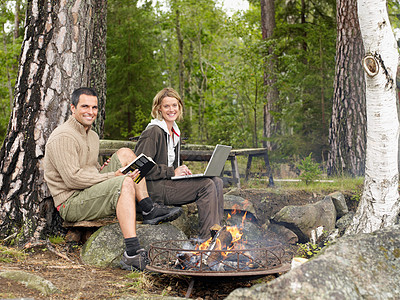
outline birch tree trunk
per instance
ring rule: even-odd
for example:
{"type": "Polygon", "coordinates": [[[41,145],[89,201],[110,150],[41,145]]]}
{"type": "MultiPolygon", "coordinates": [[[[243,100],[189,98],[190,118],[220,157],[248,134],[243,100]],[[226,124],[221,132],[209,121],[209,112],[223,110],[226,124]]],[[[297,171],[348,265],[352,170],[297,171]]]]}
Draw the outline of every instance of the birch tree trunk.
{"type": "MultiPolygon", "coordinates": [[[[68,1],[54,0],[30,0],[27,6],[26,23],[14,96],[14,106],[9,124],[6,138],[0,152],[0,238],[15,236],[17,244],[31,239],[39,239],[44,234],[52,232],[57,229],[57,215],[50,194],[43,178],[42,159],[44,155],[45,144],[51,132],[70,115],[69,102],[72,91],[80,86],[105,87],[105,55],[103,62],[100,58],[105,50],[105,28],[106,0],[92,1],[73,0],[68,1]],[[103,39],[94,41],[94,37],[103,39]]],[[[104,105],[105,99],[99,96],[99,104],[104,105]]],[[[100,107],[99,116],[105,108],[100,107]]],[[[104,95],[105,91],[100,90],[100,95],[104,95]]]]}
{"type": "Polygon", "coordinates": [[[366,55],[363,60],[366,82],[367,129],[366,169],[365,174],[364,189],[360,204],[351,225],[345,233],[371,232],[387,226],[393,225],[397,220],[400,208],[398,188],[398,146],[399,124],[397,112],[395,80],[398,62],[398,54],[396,41],[389,22],[385,0],[358,0],[358,12],[361,31],[366,55]]]}

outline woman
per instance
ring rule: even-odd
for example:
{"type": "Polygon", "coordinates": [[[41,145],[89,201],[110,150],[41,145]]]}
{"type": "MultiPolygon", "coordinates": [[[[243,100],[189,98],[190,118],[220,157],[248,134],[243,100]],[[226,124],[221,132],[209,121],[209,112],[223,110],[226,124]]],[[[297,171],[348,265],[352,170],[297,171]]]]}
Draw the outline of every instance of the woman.
{"type": "Polygon", "coordinates": [[[171,180],[171,177],[181,175],[187,175],[192,173],[186,165],[180,165],[180,131],[176,121],[180,121],[182,117],[183,104],[179,95],[173,88],[165,88],[158,93],[153,100],[152,110],[151,114],[153,118],[141,135],[135,148],[134,152],[138,154],[143,153],[151,157],[157,164],[146,176],[146,181],[149,194],[154,201],[167,205],[173,205],[177,206],[193,202],[197,203],[199,218],[199,237],[207,240],[210,236],[210,227],[216,224],[220,224],[223,217],[223,184],[222,179],[218,177],[210,178],[196,178],[177,180],[171,180]]]}

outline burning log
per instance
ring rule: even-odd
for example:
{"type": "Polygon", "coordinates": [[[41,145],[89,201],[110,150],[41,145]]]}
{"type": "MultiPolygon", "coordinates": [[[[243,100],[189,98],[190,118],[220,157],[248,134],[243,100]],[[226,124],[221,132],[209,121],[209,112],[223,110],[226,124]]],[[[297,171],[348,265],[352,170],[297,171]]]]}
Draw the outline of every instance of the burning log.
{"type": "MultiPolygon", "coordinates": [[[[221,226],[217,224],[210,228],[212,239],[210,245],[216,244],[218,239],[221,247],[219,250],[223,250],[227,249],[232,246],[231,244],[233,239],[232,234],[228,231],[226,226],[221,226]]],[[[214,249],[210,249],[208,250],[212,250],[214,249]]]]}
{"type": "Polygon", "coordinates": [[[211,231],[212,238],[207,250],[211,251],[206,253],[203,259],[203,263],[209,266],[211,270],[216,271],[220,271],[222,266],[221,262],[224,258],[223,252],[219,251],[213,251],[216,250],[226,250],[233,245],[231,245],[233,238],[231,233],[227,230],[226,226],[221,227],[220,225],[215,225],[210,229],[211,231]]]}
{"type": "Polygon", "coordinates": [[[264,265],[264,263],[259,262],[257,258],[258,254],[256,252],[254,256],[251,252],[245,249],[246,241],[241,240],[243,232],[237,227],[214,225],[210,230],[212,237],[208,240],[200,245],[196,245],[195,249],[191,250],[187,250],[177,253],[175,265],[176,268],[188,270],[195,270],[228,271],[232,271],[254,269],[264,265]]]}

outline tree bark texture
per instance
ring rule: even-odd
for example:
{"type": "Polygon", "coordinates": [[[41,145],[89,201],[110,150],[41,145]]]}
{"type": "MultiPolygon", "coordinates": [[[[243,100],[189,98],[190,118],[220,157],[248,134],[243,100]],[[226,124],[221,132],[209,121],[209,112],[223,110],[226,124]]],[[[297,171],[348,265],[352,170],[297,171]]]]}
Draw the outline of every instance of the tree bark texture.
{"type": "Polygon", "coordinates": [[[337,0],[337,31],[336,54],[336,63],[332,115],[329,135],[330,151],[328,157],[328,175],[340,175],[363,176],[365,171],[366,129],[365,81],[361,61],[364,54],[363,43],[358,18],[356,0],[337,0]]]}
{"type": "MultiPolygon", "coordinates": [[[[276,134],[279,129],[279,126],[273,116],[273,112],[276,111],[276,104],[278,100],[279,93],[275,85],[276,83],[275,70],[277,59],[273,53],[273,49],[268,49],[265,60],[264,85],[266,88],[264,111],[264,136],[268,139],[272,138],[276,134]]],[[[273,36],[273,32],[276,26],[275,19],[275,13],[274,0],[260,0],[261,6],[261,23],[263,40],[268,40],[273,36]]],[[[273,150],[274,147],[272,142],[268,140],[265,144],[269,151],[273,150]]]]}
{"type": "Polygon", "coordinates": [[[400,209],[400,203],[398,189],[398,149],[399,123],[397,110],[396,89],[395,81],[398,62],[398,51],[396,41],[389,22],[385,0],[358,0],[358,7],[359,19],[366,55],[363,59],[366,83],[367,129],[366,165],[364,187],[360,203],[351,225],[345,233],[371,232],[396,223],[400,209]]]}
{"type": "Polygon", "coordinates": [[[176,11],[176,24],[175,24],[177,36],[179,53],[179,66],[178,70],[179,76],[179,94],[182,100],[183,102],[184,100],[184,71],[185,67],[184,62],[184,53],[183,55],[184,49],[184,44],[182,35],[181,31],[180,18],[180,13],[178,8],[176,11]]]}
{"type": "MultiPolygon", "coordinates": [[[[95,59],[102,56],[104,45],[94,39],[105,33],[105,21],[98,12],[106,13],[105,1],[84,1],[78,0],[70,1],[28,0],[25,29],[14,96],[14,106],[8,127],[7,135],[0,152],[0,237],[6,237],[18,233],[18,242],[23,242],[30,238],[39,239],[41,235],[55,230],[55,225],[59,219],[43,177],[42,159],[44,155],[45,144],[51,132],[68,118],[70,111],[70,94],[78,87],[95,85],[99,88],[105,87],[105,65],[95,68],[95,59]],[[104,31],[98,35],[93,33],[101,27],[104,31]]],[[[100,97],[99,103],[103,105],[105,100],[100,97]]],[[[104,95],[105,91],[101,90],[99,95],[104,95]]]]}

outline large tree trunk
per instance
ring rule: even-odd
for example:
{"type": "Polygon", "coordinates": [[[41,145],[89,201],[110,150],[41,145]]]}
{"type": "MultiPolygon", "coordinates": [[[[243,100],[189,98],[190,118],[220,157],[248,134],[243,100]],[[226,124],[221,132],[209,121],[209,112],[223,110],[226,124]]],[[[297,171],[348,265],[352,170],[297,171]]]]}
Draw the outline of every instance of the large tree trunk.
{"type": "MultiPolygon", "coordinates": [[[[44,234],[57,229],[57,215],[50,194],[43,178],[42,160],[47,139],[51,132],[68,118],[70,112],[69,105],[70,95],[75,88],[82,86],[93,86],[101,89],[105,87],[105,61],[97,62],[104,65],[97,68],[94,67],[94,58],[102,57],[105,50],[105,28],[106,1],[55,1],[33,0],[28,2],[25,33],[20,60],[18,77],[15,89],[14,106],[8,129],[7,135],[0,153],[0,237],[4,238],[11,235],[16,235],[19,243],[31,238],[38,239],[44,234]],[[101,34],[94,34],[94,30],[100,30],[101,34]]],[[[104,105],[105,90],[100,90],[99,104],[104,105]]],[[[100,111],[105,110],[100,106],[100,111]]]]}
{"type": "MultiPolygon", "coordinates": [[[[277,60],[275,55],[273,55],[273,49],[269,49],[265,60],[264,83],[266,89],[264,111],[264,136],[268,139],[274,137],[277,132],[279,127],[277,121],[273,117],[273,112],[276,111],[276,104],[278,100],[279,94],[275,84],[276,84],[275,69],[277,60]]],[[[275,13],[274,0],[260,0],[261,4],[261,16],[262,34],[263,40],[267,40],[272,37],[276,25],[275,20],[275,13]]],[[[273,143],[268,140],[265,144],[269,151],[273,150],[273,143]]]]}
{"type": "Polygon", "coordinates": [[[179,63],[178,73],[179,77],[179,94],[183,102],[184,98],[184,73],[185,65],[184,67],[183,41],[182,32],[181,34],[180,14],[179,9],[176,9],[176,21],[175,26],[177,35],[179,54],[179,59],[178,57],[179,63]]]}
{"type": "Polygon", "coordinates": [[[400,210],[400,205],[398,189],[398,146],[399,124],[397,109],[395,77],[398,61],[398,55],[397,46],[388,17],[385,0],[358,0],[358,11],[360,24],[366,55],[363,60],[364,68],[366,75],[367,132],[366,166],[364,188],[360,204],[351,225],[345,233],[371,232],[387,226],[395,224],[400,210]]]}
{"type": "Polygon", "coordinates": [[[337,32],[336,55],[336,63],[332,115],[332,119],[329,134],[330,151],[328,157],[328,175],[343,175],[360,176],[364,175],[365,167],[366,123],[365,84],[364,75],[362,69],[361,61],[364,54],[363,43],[360,30],[356,6],[357,0],[337,0],[337,32]]]}

